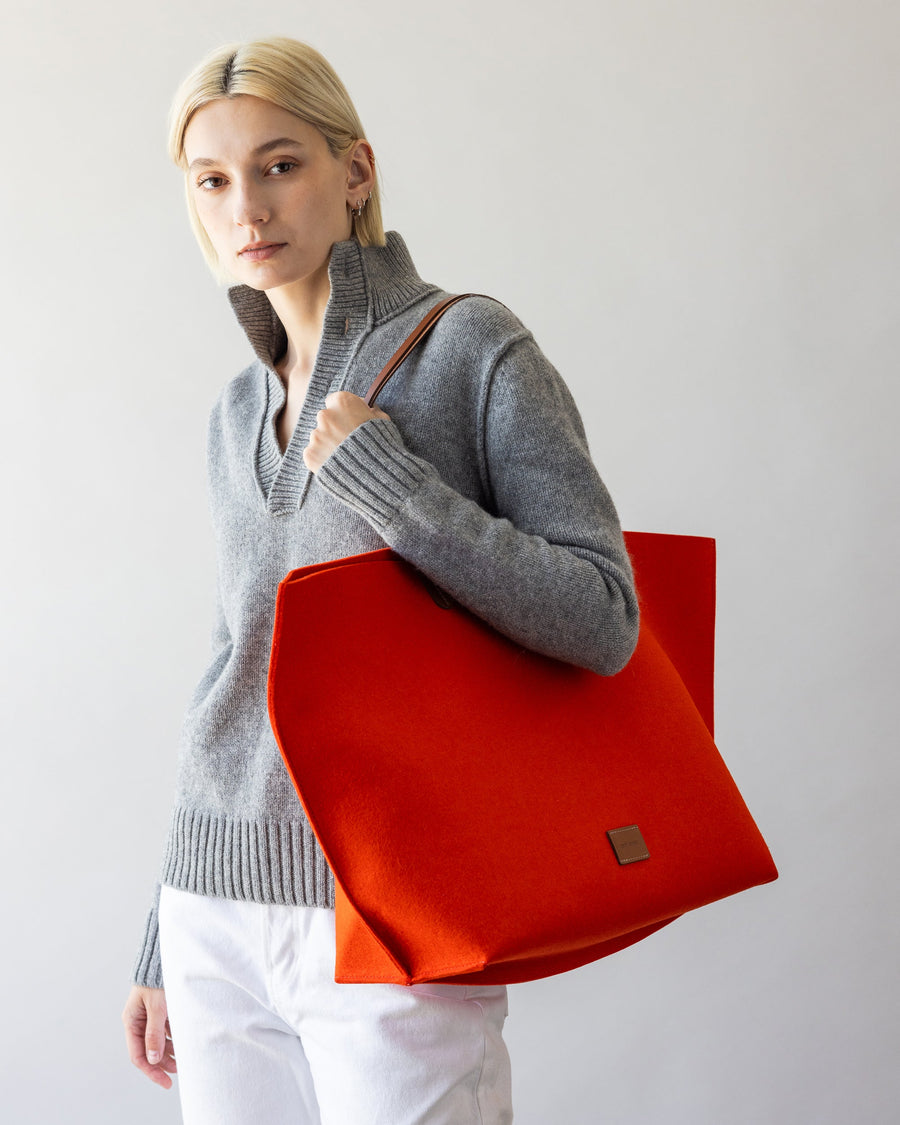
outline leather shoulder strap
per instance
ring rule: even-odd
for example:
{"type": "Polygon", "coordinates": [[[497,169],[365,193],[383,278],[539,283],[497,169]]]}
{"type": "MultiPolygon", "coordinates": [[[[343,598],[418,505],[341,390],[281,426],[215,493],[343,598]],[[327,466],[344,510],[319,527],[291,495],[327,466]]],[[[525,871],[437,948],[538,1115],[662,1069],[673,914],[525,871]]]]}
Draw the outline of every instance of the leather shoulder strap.
{"type": "Polygon", "coordinates": [[[414,348],[431,330],[444,313],[457,302],[471,296],[487,296],[482,294],[465,293],[451,296],[434,306],[425,316],[400,346],[371,384],[364,398],[365,402],[371,407],[380,392],[414,348]]]}

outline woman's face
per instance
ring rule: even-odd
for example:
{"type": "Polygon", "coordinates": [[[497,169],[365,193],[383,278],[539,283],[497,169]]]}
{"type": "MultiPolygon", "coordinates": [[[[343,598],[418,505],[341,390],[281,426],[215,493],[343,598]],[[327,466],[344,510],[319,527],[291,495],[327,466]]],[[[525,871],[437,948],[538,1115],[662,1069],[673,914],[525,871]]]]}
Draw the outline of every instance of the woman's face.
{"type": "Polygon", "coordinates": [[[360,176],[370,172],[352,152],[346,159],[334,159],[323,136],[316,128],[287,111],[253,95],[214,100],[195,113],[185,132],[188,184],[201,222],[227,271],[237,280],[262,291],[286,285],[313,286],[327,278],[327,267],[332,244],[350,237],[351,221],[347,205],[366,195],[370,184],[360,187],[360,176]],[[270,244],[256,249],[247,249],[258,243],[270,244]]]}

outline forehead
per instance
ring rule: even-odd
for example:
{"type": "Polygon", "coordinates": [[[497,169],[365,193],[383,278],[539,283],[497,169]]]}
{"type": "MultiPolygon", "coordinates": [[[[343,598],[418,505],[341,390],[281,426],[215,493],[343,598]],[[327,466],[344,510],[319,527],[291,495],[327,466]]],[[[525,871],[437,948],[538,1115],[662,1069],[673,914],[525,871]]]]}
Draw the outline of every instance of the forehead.
{"type": "Polygon", "coordinates": [[[184,148],[187,163],[242,159],[254,154],[259,147],[278,139],[294,142],[307,148],[327,147],[324,137],[316,128],[288,111],[265,100],[251,95],[240,95],[233,98],[220,98],[204,106],[193,115],[185,131],[184,148]]]}

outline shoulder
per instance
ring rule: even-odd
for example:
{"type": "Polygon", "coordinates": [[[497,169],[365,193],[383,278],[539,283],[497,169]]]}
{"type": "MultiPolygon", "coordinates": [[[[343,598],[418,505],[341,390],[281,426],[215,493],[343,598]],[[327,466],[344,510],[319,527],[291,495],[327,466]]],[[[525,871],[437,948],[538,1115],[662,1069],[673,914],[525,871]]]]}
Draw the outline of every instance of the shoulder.
{"type": "Polygon", "coordinates": [[[242,407],[253,406],[264,399],[268,373],[259,361],[255,360],[225,384],[220,391],[212,407],[211,414],[220,417],[242,407]]]}
{"type": "Polygon", "coordinates": [[[541,349],[532,333],[510,309],[495,299],[482,295],[471,295],[451,307],[435,330],[450,335],[456,343],[457,357],[480,383],[480,400],[484,425],[496,426],[501,419],[508,419],[513,427],[550,418],[554,427],[565,427],[579,441],[583,440],[584,427],[577,404],[563,376],[541,349]]]}
{"type": "Polygon", "coordinates": [[[531,333],[511,309],[498,300],[485,294],[467,294],[447,311],[435,331],[443,327],[451,328],[466,338],[474,337],[482,345],[487,342],[500,346],[508,346],[520,339],[531,337],[531,333]]]}
{"type": "Polygon", "coordinates": [[[432,348],[437,352],[446,354],[448,358],[473,366],[485,373],[491,371],[508,351],[523,340],[533,342],[532,334],[516,315],[498,300],[482,294],[468,294],[448,309],[432,331],[432,348]]]}
{"type": "Polygon", "coordinates": [[[209,434],[211,438],[226,431],[243,428],[257,418],[266,405],[268,373],[259,360],[255,360],[246,367],[223,386],[211,408],[209,415],[209,434]]]}

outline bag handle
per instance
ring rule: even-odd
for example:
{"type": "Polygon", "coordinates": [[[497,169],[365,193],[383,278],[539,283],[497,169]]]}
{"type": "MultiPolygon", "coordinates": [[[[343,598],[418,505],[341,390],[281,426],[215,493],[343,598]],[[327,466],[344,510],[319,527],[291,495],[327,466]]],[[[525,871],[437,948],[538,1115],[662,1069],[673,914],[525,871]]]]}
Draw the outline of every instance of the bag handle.
{"type": "Polygon", "coordinates": [[[423,337],[427,335],[447,310],[453,305],[464,298],[474,296],[487,296],[482,294],[466,293],[451,296],[438,303],[430,310],[400,346],[371,384],[363,399],[370,408],[378,395],[396,371],[423,337]]]}

